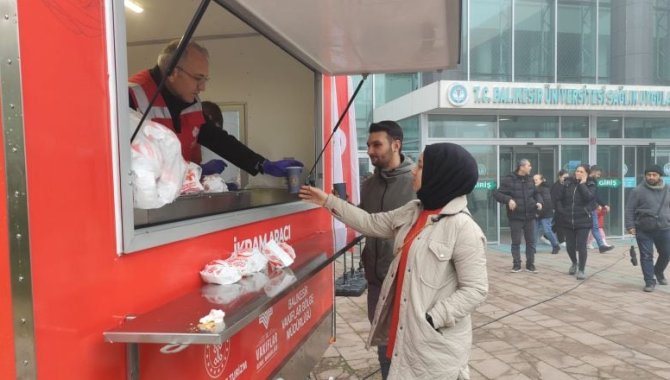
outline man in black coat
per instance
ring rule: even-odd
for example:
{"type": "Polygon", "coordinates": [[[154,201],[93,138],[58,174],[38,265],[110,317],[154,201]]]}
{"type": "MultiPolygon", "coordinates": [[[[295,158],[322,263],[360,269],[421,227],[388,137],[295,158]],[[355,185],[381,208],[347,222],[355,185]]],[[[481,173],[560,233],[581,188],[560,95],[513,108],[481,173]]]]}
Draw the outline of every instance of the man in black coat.
{"type": "Polygon", "coordinates": [[[534,183],[530,175],[532,168],[530,161],[524,158],[518,161],[515,171],[502,179],[500,186],[493,194],[494,198],[500,203],[506,205],[512,240],[511,251],[513,258],[513,265],[512,272],[521,272],[520,246],[522,233],[526,244],[526,270],[533,273],[537,273],[534,263],[534,257],[536,249],[535,242],[536,216],[538,211],[542,209],[543,200],[540,194],[536,191],[534,183]]]}

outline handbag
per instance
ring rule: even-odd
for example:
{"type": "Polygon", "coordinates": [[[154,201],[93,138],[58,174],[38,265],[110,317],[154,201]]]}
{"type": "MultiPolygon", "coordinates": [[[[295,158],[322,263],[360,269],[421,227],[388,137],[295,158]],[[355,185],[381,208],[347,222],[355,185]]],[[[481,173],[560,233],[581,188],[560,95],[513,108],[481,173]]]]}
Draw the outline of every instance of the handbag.
{"type": "Polygon", "coordinates": [[[667,184],[664,188],[664,193],[659,207],[655,215],[651,215],[645,214],[639,216],[636,224],[637,228],[645,232],[650,232],[659,229],[659,219],[661,211],[666,199],[667,193],[667,184]]]}

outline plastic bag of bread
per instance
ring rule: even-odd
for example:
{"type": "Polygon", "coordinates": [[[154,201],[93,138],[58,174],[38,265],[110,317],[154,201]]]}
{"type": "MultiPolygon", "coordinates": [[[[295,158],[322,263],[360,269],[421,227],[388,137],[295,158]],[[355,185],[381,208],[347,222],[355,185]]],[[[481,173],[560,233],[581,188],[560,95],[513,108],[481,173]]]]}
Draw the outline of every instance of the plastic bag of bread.
{"type": "Polygon", "coordinates": [[[240,271],[243,277],[248,276],[256,272],[258,272],[266,268],[269,260],[256,248],[252,248],[250,249],[244,249],[233,253],[230,258],[225,261],[240,271]]]}
{"type": "Polygon", "coordinates": [[[213,174],[211,175],[207,175],[202,178],[201,182],[204,188],[205,193],[214,193],[227,192],[228,188],[221,175],[219,174],[213,174]]]}
{"type": "MultiPolygon", "coordinates": [[[[179,196],[186,170],[187,163],[181,156],[181,145],[177,137],[172,130],[159,123],[151,121],[145,121],[131,146],[131,171],[134,207],[141,209],[151,209],[161,207],[174,201],[179,196]]],[[[129,114],[129,124],[134,128],[139,122],[142,115],[133,110],[129,114]]]]}
{"type": "Polygon", "coordinates": [[[289,245],[285,243],[278,243],[273,240],[269,240],[262,249],[262,252],[269,261],[271,266],[274,268],[282,268],[290,266],[294,261],[295,257],[296,257],[294,249],[289,245]]]}
{"type": "Polygon", "coordinates": [[[204,187],[200,182],[201,172],[202,170],[200,166],[192,162],[188,162],[187,168],[181,188],[181,194],[196,194],[204,191],[204,187]]]}
{"type": "Polygon", "coordinates": [[[238,281],[242,278],[241,271],[224,260],[214,260],[206,265],[204,269],[199,273],[204,282],[223,285],[232,284],[238,281]]]}

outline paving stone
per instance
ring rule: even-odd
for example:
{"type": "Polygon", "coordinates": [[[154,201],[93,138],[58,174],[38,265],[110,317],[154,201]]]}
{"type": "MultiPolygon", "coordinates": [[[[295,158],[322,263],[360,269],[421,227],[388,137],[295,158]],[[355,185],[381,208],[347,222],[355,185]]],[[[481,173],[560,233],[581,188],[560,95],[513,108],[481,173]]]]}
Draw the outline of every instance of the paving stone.
{"type": "MultiPolygon", "coordinates": [[[[590,252],[587,270],[588,279],[580,283],[566,273],[569,263],[565,255],[536,254],[536,265],[540,270],[539,274],[509,273],[511,258],[508,253],[489,248],[487,255],[490,291],[487,301],[473,313],[473,345],[470,363],[471,380],[564,379],[592,380],[599,379],[670,379],[670,287],[658,287],[656,292],[648,294],[642,292],[642,278],[638,267],[632,267],[628,261],[621,259],[627,250],[623,247],[613,254],[601,255],[590,252]]],[[[338,339],[326,352],[313,372],[312,379],[362,379],[371,374],[368,380],[382,379],[378,367],[376,348],[368,351],[364,348],[369,330],[366,295],[358,297],[336,297],[338,339]]],[[[336,266],[336,273],[342,270],[336,266]]]]}

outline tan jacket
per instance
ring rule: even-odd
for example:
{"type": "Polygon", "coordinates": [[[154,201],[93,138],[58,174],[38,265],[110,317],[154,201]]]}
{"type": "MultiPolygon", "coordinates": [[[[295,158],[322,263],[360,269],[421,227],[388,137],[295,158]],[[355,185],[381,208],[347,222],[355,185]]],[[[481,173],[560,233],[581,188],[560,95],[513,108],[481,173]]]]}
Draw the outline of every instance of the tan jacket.
{"type": "MultiPolygon", "coordinates": [[[[389,379],[469,379],[468,363],[471,349],[472,337],[471,312],[484,301],[488,292],[488,284],[485,253],[486,239],[480,228],[468,214],[466,196],[461,196],[448,203],[439,213],[450,215],[435,223],[431,223],[418,234],[410,248],[403,285],[398,328],[389,379]],[[438,331],[432,328],[425,318],[426,313],[430,314],[438,331]]],[[[401,248],[406,235],[422,211],[419,200],[411,201],[398,209],[384,213],[370,214],[333,196],[329,196],[325,205],[337,218],[367,236],[386,238],[395,237],[394,252],[398,252],[401,248]]],[[[395,289],[395,281],[400,255],[396,254],[383,284],[367,346],[382,344],[387,341],[395,289]]]]}

